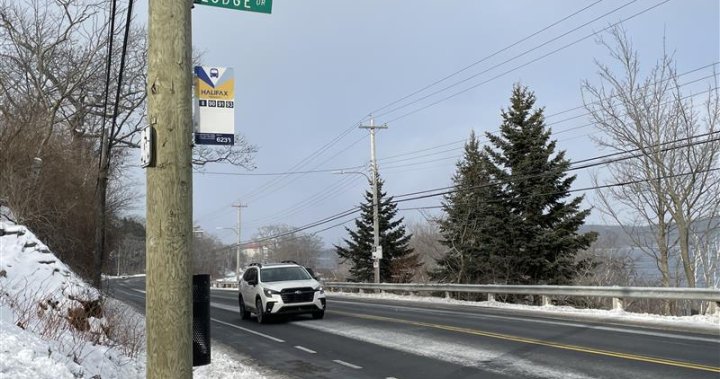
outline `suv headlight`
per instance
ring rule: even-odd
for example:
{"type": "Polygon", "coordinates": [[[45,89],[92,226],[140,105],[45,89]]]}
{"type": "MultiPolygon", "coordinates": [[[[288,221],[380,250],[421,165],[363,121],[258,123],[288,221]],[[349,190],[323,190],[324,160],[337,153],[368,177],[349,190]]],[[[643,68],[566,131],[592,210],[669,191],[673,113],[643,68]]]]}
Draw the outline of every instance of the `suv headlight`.
{"type": "Polygon", "coordinates": [[[274,295],[278,295],[281,293],[278,291],[267,288],[264,288],[264,292],[266,296],[267,297],[271,297],[274,295]]]}
{"type": "Polygon", "coordinates": [[[317,286],[319,287],[314,288],[314,291],[318,292],[319,290],[320,294],[324,294],[324,288],[321,286],[317,286]]]}

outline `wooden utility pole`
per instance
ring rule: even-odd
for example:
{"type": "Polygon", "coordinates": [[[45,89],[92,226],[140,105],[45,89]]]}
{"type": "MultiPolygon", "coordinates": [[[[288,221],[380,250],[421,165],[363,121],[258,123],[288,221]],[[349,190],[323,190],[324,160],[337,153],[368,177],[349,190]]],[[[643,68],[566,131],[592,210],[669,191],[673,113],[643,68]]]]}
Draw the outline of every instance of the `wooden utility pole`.
{"type": "Polygon", "coordinates": [[[168,379],[192,378],[192,283],[191,279],[192,195],[191,149],[192,144],[191,77],[191,0],[149,0],[149,41],[147,91],[148,97],[148,120],[154,131],[154,163],[147,168],[147,229],[146,290],[147,378],[168,379]]]}
{"type": "Polygon", "coordinates": [[[379,206],[378,183],[378,169],[376,157],[375,136],[376,129],[386,129],[388,125],[374,125],[374,119],[371,115],[370,125],[361,125],[360,128],[369,129],[370,133],[371,159],[372,190],[373,206],[373,250],[371,253],[373,260],[374,283],[380,283],[380,259],[382,259],[382,250],[380,246],[379,227],[379,206]]]}

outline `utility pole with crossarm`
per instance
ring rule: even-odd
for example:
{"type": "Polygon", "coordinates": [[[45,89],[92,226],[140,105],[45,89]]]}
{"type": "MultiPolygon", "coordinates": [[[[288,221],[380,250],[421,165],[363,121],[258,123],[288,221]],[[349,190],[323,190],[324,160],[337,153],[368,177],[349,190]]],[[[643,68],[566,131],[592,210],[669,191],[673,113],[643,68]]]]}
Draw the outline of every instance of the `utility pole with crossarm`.
{"type": "Polygon", "coordinates": [[[375,283],[380,283],[380,275],[379,262],[382,257],[382,249],[380,245],[379,230],[379,216],[378,173],[378,169],[376,157],[375,132],[376,129],[386,129],[388,128],[387,124],[379,125],[374,125],[374,119],[371,115],[370,121],[370,125],[361,125],[360,128],[365,129],[369,129],[370,133],[371,157],[372,192],[373,200],[373,251],[371,252],[373,260],[374,278],[375,283]]]}

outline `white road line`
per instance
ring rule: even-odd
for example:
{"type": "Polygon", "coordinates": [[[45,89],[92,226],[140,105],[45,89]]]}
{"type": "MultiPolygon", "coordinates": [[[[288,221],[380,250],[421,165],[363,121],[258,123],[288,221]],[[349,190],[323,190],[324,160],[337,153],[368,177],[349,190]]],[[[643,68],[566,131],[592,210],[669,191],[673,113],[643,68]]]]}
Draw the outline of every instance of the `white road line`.
{"type": "Polygon", "coordinates": [[[211,318],[212,321],[231,327],[242,330],[246,332],[254,334],[274,341],[282,343],[285,342],[284,340],[264,334],[253,330],[237,326],[237,325],[232,324],[218,320],[214,318],[211,318]]]}
{"type": "Polygon", "coordinates": [[[341,365],[355,369],[362,369],[362,367],[340,360],[334,360],[332,361],[341,365]]]}
{"type": "Polygon", "coordinates": [[[210,302],[211,307],[213,307],[229,311],[234,311],[239,312],[239,310],[238,306],[229,306],[222,304],[214,302],[210,302]]]}
{"type": "Polygon", "coordinates": [[[302,346],[293,346],[298,349],[312,354],[316,354],[316,351],[306,348],[302,346]]]}
{"type": "Polygon", "coordinates": [[[137,289],[131,288],[132,290],[137,292],[145,294],[146,292],[147,291],[137,289]]]}

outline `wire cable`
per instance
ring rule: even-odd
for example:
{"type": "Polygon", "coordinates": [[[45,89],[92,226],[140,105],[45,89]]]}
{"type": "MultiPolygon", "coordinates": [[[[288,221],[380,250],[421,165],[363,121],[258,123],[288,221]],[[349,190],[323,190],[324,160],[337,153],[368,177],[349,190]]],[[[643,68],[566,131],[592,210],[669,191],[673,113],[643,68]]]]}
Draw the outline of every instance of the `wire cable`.
{"type": "Polygon", "coordinates": [[[481,59],[474,62],[469,65],[423,87],[405,96],[375,110],[369,113],[376,114],[387,108],[405,100],[453,77],[481,63],[486,61],[491,58],[514,47],[519,44],[530,39],[535,36],[571,18],[596,5],[600,3],[603,0],[599,0],[586,6],[579,10],[574,12],[567,16],[509,45],[481,59]]]}
{"type": "MultiPolygon", "coordinates": [[[[109,100],[110,84],[110,80],[112,65],[112,59],[116,11],[116,0],[112,0],[111,6],[110,25],[108,32],[108,47],[107,54],[106,75],[106,79],[104,92],[103,113],[101,131],[101,138],[105,138],[107,115],[107,109],[109,100]]],[[[105,154],[104,147],[101,143],[100,154],[100,158],[98,162],[98,168],[101,168],[103,160],[103,155],[105,154]]]]}
{"type": "MultiPolygon", "coordinates": [[[[652,180],[665,179],[692,174],[713,172],[719,170],[720,168],[713,168],[711,169],[694,171],[690,173],[683,173],[667,175],[653,178],[648,178],[596,186],[568,190],[563,192],[542,194],[540,195],[548,195],[577,192],[621,186],[646,182],[652,180]]],[[[361,208],[356,206],[345,211],[339,213],[280,234],[253,240],[248,242],[241,242],[241,245],[253,242],[260,242],[292,234],[296,232],[305,230],[334,221],[358,212],[361,208]]],[[[689,147],[701,144],[720,141],[720,131],[715,131],[696,136],[688,137],[651,146],[648,148],[655,148],[672,143],[682,141],[695,139],[703,136],[713,136],[714,138],[698,141],[691,141],[689,144],[665,147],[656,151],[659,152],[689,147]]],[[[437,189],[421,191],[393,196],[392,204],[398,204],[404,202],[446,195],[460,190],[457,186],[447,187],[441,189],[451,189],[448,191],[402,199],[396,199],[399,197],[403,197],[430,192],[437,192],[437,189]]],[[[639,154],[632,154],[624,157],[615,159],[611,161],[605,161],[566,170],[567,171],[587,168],[629,159],[637,157],[639,154]]],[[[503,182],[495,182],[469,187],[463,189],[476,189],[503,184],[503,182]]],[[[512,178],[513,179],[525,179],[553,174],[545,172],[536,174],[512,178]]],[[[634,149],[621,153],[634,153],[642,149],[634,149]]],[[[617,155],[616,153],[595,158],[594,159],[617,155]]],[[[425,209],[433,209],[433,207],[418,207],[425,209]]],[[[237,246],[237,244],[230,246],[233,247],[237,246]]]]}
{"type": "MultiPolygon", "coordinates": [[[[119,132],[119,128],[117,126],[117,118],[119,111],[119,106],[126,59],[130,28],[132,18],[133,0],[129,0],[129,4],[127,14],[123,44],[121,55],[120,66],[113,114],[113,121],[111,127],[110,138],[108,142],[108,152],[112,146],[112,140],[116,137],[119,132]]],[[[107,166],[108,168],[111,160],[107,159],[107,166]]]]}
{"type": "MultiPolygon", "coordinates": [[[[443,98],[387,121],[384,123],[390,123],[402,119],[411,115],[427,109],[440,103],[460,95],[480,86],[488,83],[494,80],[504,76],[519,69],[541,60],[556,53],[609,29],[645,13],[670,1],[671,0],[664,0],[662,2],[640,11],[597,32],[594,32],[572,42],[529,61],[499,74],[484,81],[470,86],[460,91],[443,98]]],[[[415,103],[435,94],[435,92],[418,100],[415,103]]],[[[385,114],[389,114],[391,112],[385,112],[385,114]]]]}

